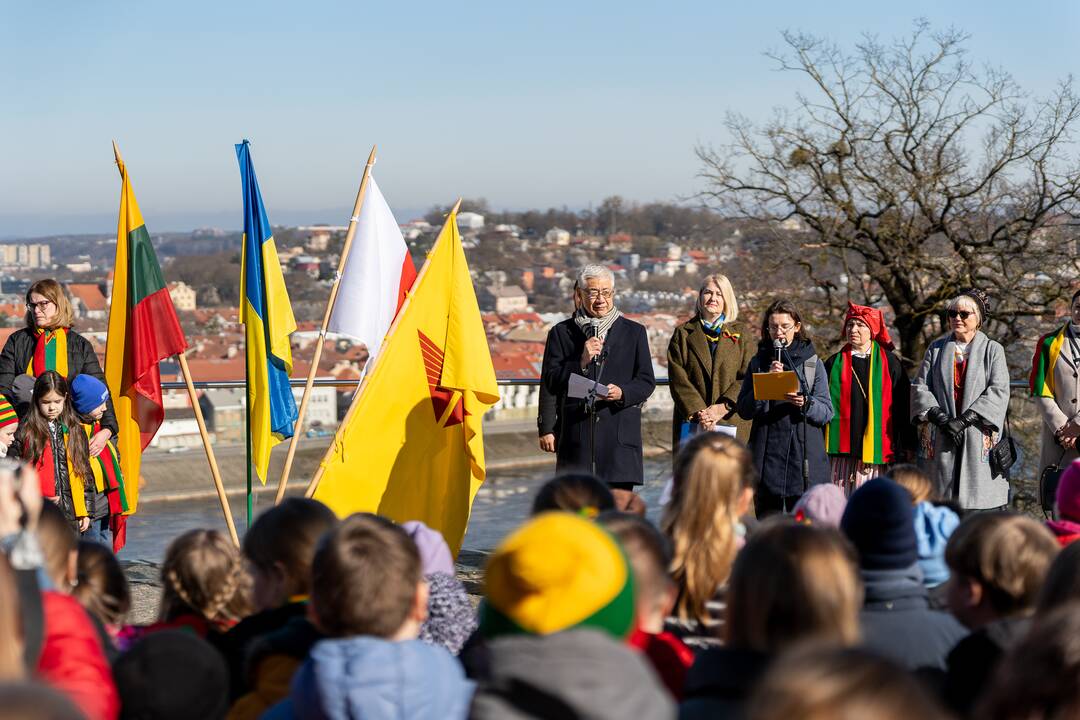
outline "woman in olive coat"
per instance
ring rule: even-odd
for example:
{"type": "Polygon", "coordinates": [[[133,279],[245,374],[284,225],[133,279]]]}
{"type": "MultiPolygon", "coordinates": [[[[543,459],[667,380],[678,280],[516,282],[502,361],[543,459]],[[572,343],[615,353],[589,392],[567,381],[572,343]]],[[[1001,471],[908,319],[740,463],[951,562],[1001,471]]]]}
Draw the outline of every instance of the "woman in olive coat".
{"type": "Polygon", "coordinates": [[[740,419],[735,408],[746,369],[756,350],[756,338],[749,337],[738,321],[738,304],[729,280],[723,274],[713,274],[705,278],[700,288],[694,317],[674,330],[668,349],[668,373],[674,405],[672,428],[674,453],[683,439],[690,434],[702,430],[712,430],[719,425],[735,426],[739,439],[745,443],[749,436],[750,422],[740,419]]]}

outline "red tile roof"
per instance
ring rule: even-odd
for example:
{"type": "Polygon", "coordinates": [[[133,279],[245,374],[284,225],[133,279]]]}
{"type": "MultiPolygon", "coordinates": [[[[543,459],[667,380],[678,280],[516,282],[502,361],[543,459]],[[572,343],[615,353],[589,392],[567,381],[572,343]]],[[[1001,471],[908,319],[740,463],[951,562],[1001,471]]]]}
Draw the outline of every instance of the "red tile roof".
{"type": "Polygon", "coordinates": [[[67,288],[71,295],[80,300],[88,311],[103,311],[107,309],[107,301],[99,286],[95,283],[69,283],[67,288]]]}

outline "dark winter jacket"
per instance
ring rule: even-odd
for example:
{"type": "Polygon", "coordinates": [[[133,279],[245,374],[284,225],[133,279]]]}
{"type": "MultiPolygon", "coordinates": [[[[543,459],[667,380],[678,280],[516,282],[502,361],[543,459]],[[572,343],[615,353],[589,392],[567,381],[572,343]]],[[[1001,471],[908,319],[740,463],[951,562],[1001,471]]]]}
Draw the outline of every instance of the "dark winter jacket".
{"type": "Polygon", "coordinates": [[[745,705],[757,682],[765,672],[770,660],[768,656],[755,651],[728,647],[708,649],[696,659],[687,676],[684,688],[683,700],[679,709],[679,720],[739,720],[745,716],[745,705]]]}
{"type": "MultiPolygon", "coordinates": [[[[0,392],[9,398],[13,407],[18,407],[13,392],[13,385],[16,377],[25,373],[33,357],[37,339],[34,331],[27,328],[22,328],[11,334],[0,353],[0,392]]],[[[96,354],[91,343],[76,332],[69,329],[67,334],[68,374],[67,380],[72,380],[77,374],[88,374],[105,383],[105,378],[96,354]]],[[[111,394],[107,401],[106,411],[101,419],[101,426],[110,430],[115,438],[119,432],[111,394]]]]}
{"type": "MultiPolygon", "coordinates": [[[[597,475],[606,482],[644,484],[641,424],[641,406],[656,388],[646,331],[643,326],[622,316],[614,321],[605,339],[604,350],[606,356],[599,379],[600,384],[615,384],[622,390],[623,398],[614,402],[603,400],[596,403],[595,452],[597,475]]],[[[580,362],[586,338],[572,318],[555,325],[548,334],[543,363],[543,381],[549,391],[558,398],[560,427],[556,438],[558,470],[590,470],[589,424],[585,400],[567,398],[569,378],[573,374],[595,374],[597,369],[582,370],[580,362]]]]}
{"type": "Polygon", "coordinates": [[[960,717],[968,716],[996,670],[1005,653],[1026,635],[1031,625],[1031,619],[1027,617],[1014,617],[996,621],[976,630],[959,642],[947,658],[947,672],[945,682],[945,698],[948,706],[960,717]]]}
{"type": "Polygon", "coordinates": [[[967,635],[967,631],[951,614],[931,609],[919,566],[915,564],[908,568],[881,570],[859,569],[865,587],[865,601],[860,617],[864,646],[900,664],[911,671],[945,671],[947,655],[959,641],[967,635]]]}
{"type": "Polygon", "coordinates": [[[490,656],[489,676],[481,681],[473,701],[470,716],[473,720],[523,720],[527,718],[588,718],[592,720],[626,720],[630,718],[661,720],[677,716],[675,704],[645,658],[632,649],[599,631],[580,629],[543,636],[525,635],[508,635],[489,641],[487,650],[490,656]]]}
{"type": "MultiPolygon", "coordinates": [[[[245,676],[245,662],[252,645],[260,638],[283,628],[295,618],[304,618],[307,607],[307,602],[292,602],[282,606],[262,611],[249,616],[227,631],[220,639],[219,647],[230,670],[230,699],[234,700],[249,689],[245,676]]],[[[308,648],[300,656],[305,655],[308,648]]]]}
{"type": "Polygon", "coordinates": [[[758,352],[750,361],[738,399],[738,412],[742,418],[753,421],[749,444],[761,482],[771,493],[783,497],[799,497],[805,490],[803,476],[803,429],[805,425],[805,454],[809,461],[809,484],[828,482],[830,478],[829,465],[825,449],[823,429],[832,418],[833,412],[824,365],[809,342],[796,339],[782,354],[785,372],[794,370],[799,379],[800,391],[808,397],[803,410],[788,402],[758,400],[754,398],[753,373],[767,372],[775,356],[772,344],[759,343],[758,352]],[[810,360],[815,368],[811,388],[808,382],[806,366],[810,360]]]}

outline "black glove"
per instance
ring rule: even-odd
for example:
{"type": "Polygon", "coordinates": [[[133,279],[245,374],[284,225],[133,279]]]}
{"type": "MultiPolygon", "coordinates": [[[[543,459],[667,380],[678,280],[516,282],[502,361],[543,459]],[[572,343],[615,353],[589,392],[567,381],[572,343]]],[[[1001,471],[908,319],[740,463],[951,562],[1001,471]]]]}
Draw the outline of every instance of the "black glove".
{"type": "Polygon", "coordinates": [[[974,424],[978,419],[978,415],[973,411],[969,409],[957,418],[953,418],[946,423],[943,430],[948,433],[954,445],[959,448],[963,446],[966,429],[974,424]]]}
{"type": "Polygon", "coordinates": [[[938,427],[942,427],[949,422],[949,416],[947,412],[940,407],[934,407],[927,412],[926,419],[934,425],[938,427]]]}

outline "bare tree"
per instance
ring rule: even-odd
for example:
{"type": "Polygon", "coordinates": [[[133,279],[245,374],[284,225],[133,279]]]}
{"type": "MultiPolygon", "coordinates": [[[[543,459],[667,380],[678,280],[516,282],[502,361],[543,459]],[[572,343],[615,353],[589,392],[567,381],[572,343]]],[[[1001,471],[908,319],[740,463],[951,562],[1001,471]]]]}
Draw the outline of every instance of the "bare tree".
{"type": "Polygon", "coordinates": [[[894,311],[900,349],[909,361],[920,358],[945,301],[966,286],[982,286],[995,300],[996,331],[1006,340],[1016,336],[1022,318],[1044,313],[1077,277],[1078,263],[1074,226],[1078,215],[1080,176],[1073,137],[1080,111],[1070,78],[1060,82],[1048,98],[1031,98],[1002,69],[976,68],[965,52],[966,35],[956,30],[934,31],[921,19],[908,36],[885,44],[867,35],[849,52],[826,40],[799,33],[783,33],[784,50],[768,54],[783,71],[804,74],[813,90],[796,95],[794,108],[777,110],[771,120],[759,125],[733,113],[725,120],[732,142],[722,147],[699,147],[708,204],[729,215],[776,222],[794,219],[811,232],[814,249],[803,258],[827,255],[830,277],[821,277],[818,261],[805,262],[809,277],[838,314],[841,302],[887,303],[894,311]]]}

